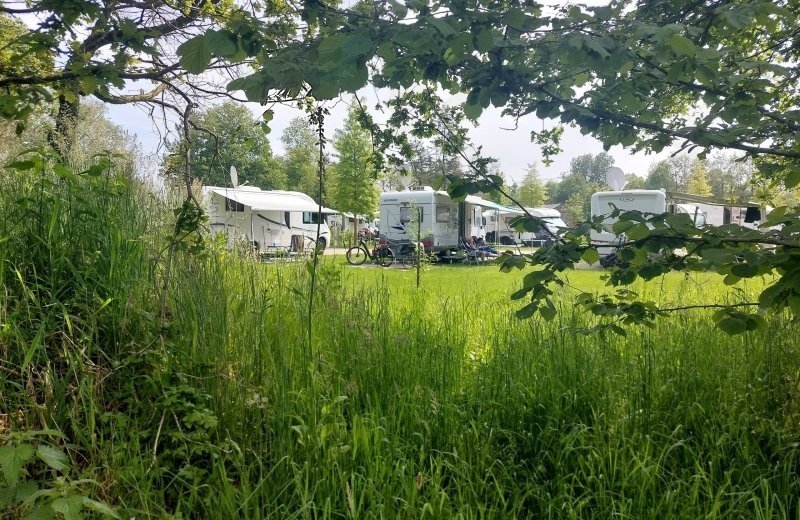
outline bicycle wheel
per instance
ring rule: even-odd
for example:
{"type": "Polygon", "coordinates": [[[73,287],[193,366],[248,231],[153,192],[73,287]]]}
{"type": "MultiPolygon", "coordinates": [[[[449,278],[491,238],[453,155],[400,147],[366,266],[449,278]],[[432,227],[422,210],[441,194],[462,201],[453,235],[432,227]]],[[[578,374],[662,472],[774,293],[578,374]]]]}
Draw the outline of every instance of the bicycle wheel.
{"type": "Polygon", "coordinates": [[[418,261],[417,263],[417,259],[414,255],[410,255],[405,257],[404,257],[401,262],[401,266],[405,269],[409,269],[416,268],[418,261]]]}
{"type": "Polygon", "coordinates": [[[393,263],[394,259],[394,255],[389,247],[384,250],[379,250],[377,260],[378,264],[383,267],[388,267],[393,263]]]}
{"type": "Polygon", "coordinates": [[[359,246],[354,246],[347,250],[346,254],[346,258],[348,262],[352,265],[362,265],[368,259],[368,255],[366,250],[359,246]]]}

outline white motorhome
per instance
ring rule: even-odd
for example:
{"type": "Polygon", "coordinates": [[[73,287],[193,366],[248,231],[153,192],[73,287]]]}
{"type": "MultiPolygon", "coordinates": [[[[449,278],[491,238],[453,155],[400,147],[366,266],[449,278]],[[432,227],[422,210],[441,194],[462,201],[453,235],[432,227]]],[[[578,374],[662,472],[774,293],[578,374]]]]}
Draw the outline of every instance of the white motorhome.
{"type": "MultiPolygon", "coordinates": [[[[224,233],[228,235],[229,245],[233,245],[237,240],[252,242],[257,248],[278,247],[291,247],[293,236],[301,236],[304,244],[316,239],[319,206],[311,197],[300,192],[275,190],[267,192],[256,187],[244,186],[229,188],[209,186],[201,188],[212,234],[224,233]]],[[[320,246],[324,249],[330,242],[330,230],[324,219],[324,215],[335,211],[323,207],[323,218],[320,227],[320,246]]]]}
{"type": "Polygon", "coordinates": [[[467,196],[462,202],[453,201],[446,191],[437,191],[427,185],[402,191],[385,192],[380,194],[380,208],[379,229],[381,239],[389,242],[392,247],[416,242],[417,229],[419,229],[422,243],[426,249],[435,253],[448,251],[459,247],[462,237],[484,237],[484,229],[483,212],[485,208],[503,207],[498,204],[473,196],[467,196]]]}
{"type": "Polygon", "coordinates": [[[637,189],[635,190],[607,191],[594,193],[591,198],[591,217],[605,216],[602,222],[603,231],[599,232],[592,230],[590,236],[593,243],[602,245],[597,249],[601,256],[607,256],[613,254],[616,244],[620,242],[620,237],[612,231],[612,225],[619,219],[609,216],[615,208],[625,211],[639,211],[643,213],[659,214],[668,213],[687,213],[697,226],[705,225],[707,215],[699,206],[691,204],[677,204],[667,197],[667,193],[661,190],[649,190],[637,189]]]}

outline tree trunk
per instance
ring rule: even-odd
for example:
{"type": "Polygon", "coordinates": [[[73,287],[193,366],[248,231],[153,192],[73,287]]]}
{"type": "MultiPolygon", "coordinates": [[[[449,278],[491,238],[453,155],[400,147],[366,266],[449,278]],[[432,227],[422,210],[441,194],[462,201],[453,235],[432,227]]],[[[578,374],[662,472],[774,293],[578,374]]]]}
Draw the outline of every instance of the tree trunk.
{"type": "Polygon", "coordinates": [[[80,98],[76,88],[71,94],[71,101],[63,93],[59,97],[58,112],[56,116],[55,125],[55,129],[50,131],[48,138],[51,145],[63,161],[67,161],[74,143],[75,137],[75,129],[77,122],[80,103],[80,98]]]}

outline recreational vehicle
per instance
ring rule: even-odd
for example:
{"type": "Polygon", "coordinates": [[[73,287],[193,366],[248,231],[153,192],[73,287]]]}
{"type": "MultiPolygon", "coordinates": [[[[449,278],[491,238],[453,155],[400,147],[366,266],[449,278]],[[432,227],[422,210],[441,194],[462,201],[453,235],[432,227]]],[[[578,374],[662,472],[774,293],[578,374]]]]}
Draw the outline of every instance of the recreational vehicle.
{"type": "Polygon", "coordinates": [[[544,220],[546,229],[539,232],[520,232],[511,227],[510,223],[514,218],[525,214],[520,210],[507,207],[505,212],[490,210],[485,212],[487,233],[487,241],[510,245],[520,243],[530,246],[539,245],[553,241],[560,228],[568,227],[557,210],[543,207],[524,208],[530,216],[538,217],[544,220]]]}
{"type": "Polygon", "coordinates": [[[607,191],[594,193],[591,198],[591,217],[605,216],[602,223],[603,231],[591,231],[590,236],[593,243],[603,245],[597,249],[602,258],[613,254],[616,245],[620,242],[620,237],[611,230],[612,226],[618,219],[609,215],[616,208],[623,211],[636,211],[653,214],[674,213],[687,213],[697,227],[707,224],[707,214],[698,205],[683,203],[677,203],[669,197],[667,193],[661,190],[638,190],[607,191]]]}
{"type": "Polygon", "coordinates": [[[428,186],[410,188],[404,191],[385,192],[380,195],[380,211],[379,228],[381,240],[387,240],[393,247],[417,242],[417,229],[420,234],[420,241],[427,250],[436,253],[445,252],[459,247],[462,237],[484,237],[483,211],[487,208],[503,208],[503,206],[476,196],[467,196],[462,202],[453,201],[446,191],[437,191],[428,186]]]}
{"type": "MultiPolygon", "coordinates": [[[[228,234],[229,246],[238,240],[251,241],[256,248],[281,247],[291,247],[299,241],[304,245],[316,239],[319,206],[312,198],[303,193],[290,191],[263,191],[256,187],[241,186],[236,189],[210,186],[202,189],[203,200],[209,217],[209,225],[213,234],[224,233],[228,234]]],[[[325,214],[335,212],[323,207],[323,218],[320,224],[320,246],[324,249],[330,242],[330,230],[324,218],[325,214]]]]}

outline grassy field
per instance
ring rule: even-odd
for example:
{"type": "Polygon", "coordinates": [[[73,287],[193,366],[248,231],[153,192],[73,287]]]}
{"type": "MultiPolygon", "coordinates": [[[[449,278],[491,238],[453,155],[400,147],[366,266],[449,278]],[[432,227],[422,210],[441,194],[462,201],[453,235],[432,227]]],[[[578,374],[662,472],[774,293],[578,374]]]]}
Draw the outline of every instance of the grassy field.
{"type": "MultiPolygon", "coordinates": [[[[494,267],[432,266],[423,275],[423,289],[415,290],[413,272],[396,269],[349,268],[337,258],[323,265],[311,344],[304,329],[308,281],[300,266],[227,265],[210,280],[198,275],[194,287],[183,287],[193,304],[176,311],[176,326],[192,325],[178,336],[193,339],[185,348],[202,371],[219,425],[241,452],[222,482],[225,488],[206,495],[204,509],[223,516],[263,517],[575,517],[686,518],[711,517],[771,518],[797,515],[798,363],[793,328],[776,322],[767,332],[732,338],[711,328],[707,312],[689,312],[663,320],[655,329],[632,329],[627,338],[581,334],[591,319],[573,306],[568,290],[559,299],[560,314],[553,323],[515,320],[508,297],[519,282],[519,275],[499,273],[494,267]],[[197,307],[216,283],[218,312],[197,307]]],[[[676,275],[636,289],[663,303],[689,303],[727,289],[713,276],[686,278],[676,275]]],[[[569,275],[570,284],[582,290],[602,290],[598,271],[579,271],[569,275]]]]}
{"type": "MultiPolygon", "coordinates": [[[[626,337],[585,333],[595,320],[573,304],[576,291],[605,291],[600,271],[584,270],[568,274],[570,287],[557,296],[558,316],[551,322],[515,319],[509,296],[519,285],[522,273],[502,274],[493,265],[426,267],[418,290],[412,270],[346,267],[343,257],[324,258],[318,270],[313,312],[309,315],[309,264],[264,265],[218,251],[202,259],[178,258],[169,279],[167,320],[159,320],[158,298],[164,273],[157,256],[169,228],[156,208],[125,202],[138,195],[121,188],[114,198],[98,199],[99,185],[68,198],[54,185],[30,187],[30,197],[3,198],[6,212],[35,200],[37,209],[28,220],[5,220],[0,337],[0,457],[7,491],[0,492],[0,513],[23,518],[39,506],[101,510],[92,500],[102,500],[126,518],[797,518],[800,493],[800,362],[795,325],[771,316],[767,330],[731,337],[712,328],[708,310],[687,311],[660,320],[654,328],[631,327],[626,337]],[[102,225],[87,219],[85,206],[103,201],[102,225]]],[[[730,291],[713,275],[672,275],[633,289],[663,304],[692,304],[730,291]]],[[[755,295],[759,282],[740,289],[755,295]]]]}

